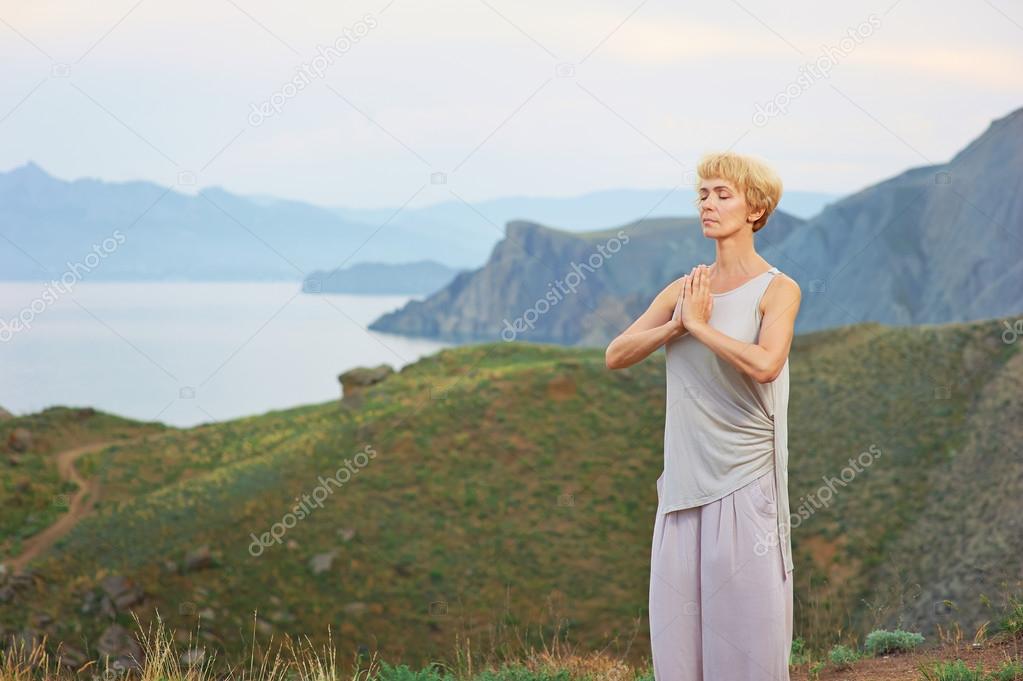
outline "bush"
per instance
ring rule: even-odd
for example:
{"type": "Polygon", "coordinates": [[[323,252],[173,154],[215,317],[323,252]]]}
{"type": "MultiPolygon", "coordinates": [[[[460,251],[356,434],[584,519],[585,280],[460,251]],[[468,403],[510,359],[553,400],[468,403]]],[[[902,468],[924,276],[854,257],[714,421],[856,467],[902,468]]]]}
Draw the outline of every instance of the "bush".
{"type": "Polygon", "coordinates": [[[1001,628],[1013,636],[1017,637],[1023,634],[1023,603],[1014,598],[1010,600],[1010,609],[1006,616],[1002,619],[1001,628]]]}
{"type": "Polygon", "coordinates": [[[793,639],[791,646],[789,662],[790,665],[799,665],[807,663],[809,659],[806,648],[804,639],[801,637],[797,637],[793,639]]]}
{"type": "Polygon", "coordinates": [[[849,669],[860,656],[854,649],[842,644],[836,644],[831,649],[829,653],[829,659],[832,664],[840,669],[849,669]]]}
{"type": "Polygon", "coordinates": [[[925,681],[985,681],[985,675],[979,662],[972,670],[967,667],[964,661],[957,660],[950,663],[936,663],[930,668],[923,666],[919,669],[925,681]]]}
{"type": "Polygon", "coordinates": [[[1023,678],[1023,664],[1017,661],[1005,661],[1002,667],[998,670],[991,673],[990,677],[991,681],[1017,681],[1023,678]]]}
{"type": "Polygon", "coordinates": [[[884,630],[874,630],[867,635],[864,646],[867,653],[871,655],[876,655],[894,652],[907,652],[924,642],[924,638],[921,634],[899,630],[892,631],[884,630]]]}

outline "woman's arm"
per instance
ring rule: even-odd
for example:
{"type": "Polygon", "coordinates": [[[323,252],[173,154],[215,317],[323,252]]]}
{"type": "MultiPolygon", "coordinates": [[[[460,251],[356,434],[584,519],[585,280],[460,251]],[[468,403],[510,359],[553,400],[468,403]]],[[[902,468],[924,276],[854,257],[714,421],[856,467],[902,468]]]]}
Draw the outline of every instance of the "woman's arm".
{"type": "MultiPolygon", "coordinates": [[[[797,283],[783,274],[773,278],[763,296],[764,313],[761,323],[758,343],[746,343],[733,338],[711,327],[705,318],[694,314],[686,306],[690,300],[684,300],[682,315],[691,334],[711,349],[715,354],[731,364],[739,371],[762,383],[773,381],[781,371],[788,356],[794,332],[794,324],[801,301],[801,292],[797,283]]],[[[709,275],[704,274],[695,276],[685,292],[686,298],[692,297],[694,307],[698,305],[702,295],[709,295],[709,275]]]]}
{"type": "Polygon", "coordinates": [[[682,294],[685,276],[674,281],[662,290],[654,299],[646,311],[624,331],[610,343],[606,350],[605,357],[606,366],[610,369],[626,368],[644,359],[666,342],[687,332],[680,315],[673,318],[674,309],[679,298],[682,294]]]}

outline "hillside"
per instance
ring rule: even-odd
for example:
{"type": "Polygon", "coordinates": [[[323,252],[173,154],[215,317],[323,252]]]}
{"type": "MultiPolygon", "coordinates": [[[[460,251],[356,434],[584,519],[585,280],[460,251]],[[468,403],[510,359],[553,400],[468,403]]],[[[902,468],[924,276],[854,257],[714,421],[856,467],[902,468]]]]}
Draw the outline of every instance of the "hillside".
{"type": "MultiPolygon", "coordinates": [[[[253,612],[259,613],[259,636],[289,632],[325,642],[328,623],[342,650],[367,649],[414,664],[449,654],[459,633],[483,642],[497,630],[529,628],[535,644],[557,618],[565,620],[570,640],[591,649],[609,645],[637,666],[648,652],[646,616],[650,539],[662,453],[664,394],[663,352],[628,370],[607,371],[601,351],[545,345],[491,343],[444,350],[405,368],[350,402],[318,404],[126,442],[83,457],[79,471],[100,483],[100,506],[30,567],[32,577],[7,590],[0,626],[29,637],[43,633],[88,649],[113,621],[131,629],[133,611],[145,620],[157,612],[182,633],[193,630],[199,615],[205,642],[236,655],[251,636],[253,612]],[[252,544],[304,500],[308,511],[273,542],[252,544]],[[347,458],[354,462],[350,479],[315,492],[347,458]]],[[[795,531],[796,633],[818,648],[896,622],[934,636],[934,625],[955,619],[970,631],[988,617],[982,596],[998,604],[1021,585],[1003,580],[1017,568],[1023,537],[1018,531],[1023,461],[1016,452],[1023,372],[1018,343],[1001,339],[1007,319],[914,328],[866,324],[798,336],[791,352],[790,496],[794,513],[813,495],[817,500],[795,531]],[[824,502],[823,476],[841,476],[850,459],[866,453],[871,462],[824,502]],[[950,614],[933,608],[936,596],[956,603],[950,614]],[[974,570],[978,556],[989,570],[974,570]]],[[[0,423],[7,433],[16,426],[22,417],[0,423]]]]}

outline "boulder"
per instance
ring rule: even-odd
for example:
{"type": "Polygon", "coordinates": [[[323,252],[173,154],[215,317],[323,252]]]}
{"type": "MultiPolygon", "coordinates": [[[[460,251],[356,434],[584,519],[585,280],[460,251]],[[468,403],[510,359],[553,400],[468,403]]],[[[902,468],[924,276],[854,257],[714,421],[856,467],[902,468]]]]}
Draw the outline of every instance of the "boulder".
{"type": "Polygon", "coordinates": [[[212,567],[214,563],[210,549],[208,545],[203,545],[191,551],[184,557],[183,572],[190,572],[212,567]]]}
{"type": "Polygon", "coordinates": [[[32,447],[33,439],[32,432],[23,427],[17,427],[12,430],[8,437],[8,447],[17,452],[23,452],[27,451],[32,447]]]}
{"type": "Polygon", "coordinates": [[[395,372],[392,367],[386,364],[381,364],[375,367],[356,367],[339,375],[338,379],[342,385],[344,399],[357,395],[367,387],[382,381],[395,372]]]}
{"type": "Polygon", "coordinates": [[[314,575],[322,573],[329,570],[334,559],[338,555],[339,551],[336,549],[315,555],[309,560],[309,567],[314,575]]]}
{"type": "Polygon", "coordinates": [[[123,612],[132,606],[141,602],[144,597],[144,591],[130,579],[121,575],[109,575],[100,582],[101,588],[116,610],[123,612]]]}
{"type": "Polygon", "coordinates": [[[142,647],[132,634],[122,626],[117,624],[111,624],[102,633],[96,644],[97,652],[102,656],[110,659],[111,666],[122,669],[141,669],[144,659],[142,647]]]}

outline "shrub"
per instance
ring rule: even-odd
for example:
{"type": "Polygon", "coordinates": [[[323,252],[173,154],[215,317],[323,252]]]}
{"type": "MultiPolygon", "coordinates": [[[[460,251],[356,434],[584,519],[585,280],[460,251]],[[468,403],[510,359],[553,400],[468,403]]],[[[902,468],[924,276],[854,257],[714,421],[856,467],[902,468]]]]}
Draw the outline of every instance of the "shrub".
{"type": "Polygon", "coordinates": [[[922,634],[898,630],[893,631],[883,630],[874,630],[867,635],[864,646],[867,653],[871,655],[876,655],[894,652],[907,652],[924,642],[922,634]]]}
{"type": "Polygon", "coordinates": [[[1023,678],[1023,665],[1018,661],[1009,661],[1007,660],[1000,669],[991,673],[990,676],[991,681],[1017,681],[1023,678]]]}
{"type": "Polygon", "coordinates": [[[1023,634],[1023,603],[1013,598],[1010,601],[1010,608],[1006,616],[1002,619],[1001,628],[1015,637],[1023,634]]]}
{"type": "Polygon", "coordinates": [[[936,663],[930,668],[921,665],[920,671],[923,678],[927,681],[985,681],[985,675],[979,662],[974,669],[970,670],[962,659],[949,663],[936,663]]]}
{"type": "Polygon", "coordinates": [[[807,663],[809,660],[804,639],[801,637],[797,637],[793,639],[791,646],[789,662],[790,665],[799,665],[807,663]]]}
{"type": "Polygon", "coordinates": [[[840,669],[849,669],[860,656],[854,649],[842,644],[836,644],[831,649],[829,653],[829,659],[832,664],[840,669]]]}

